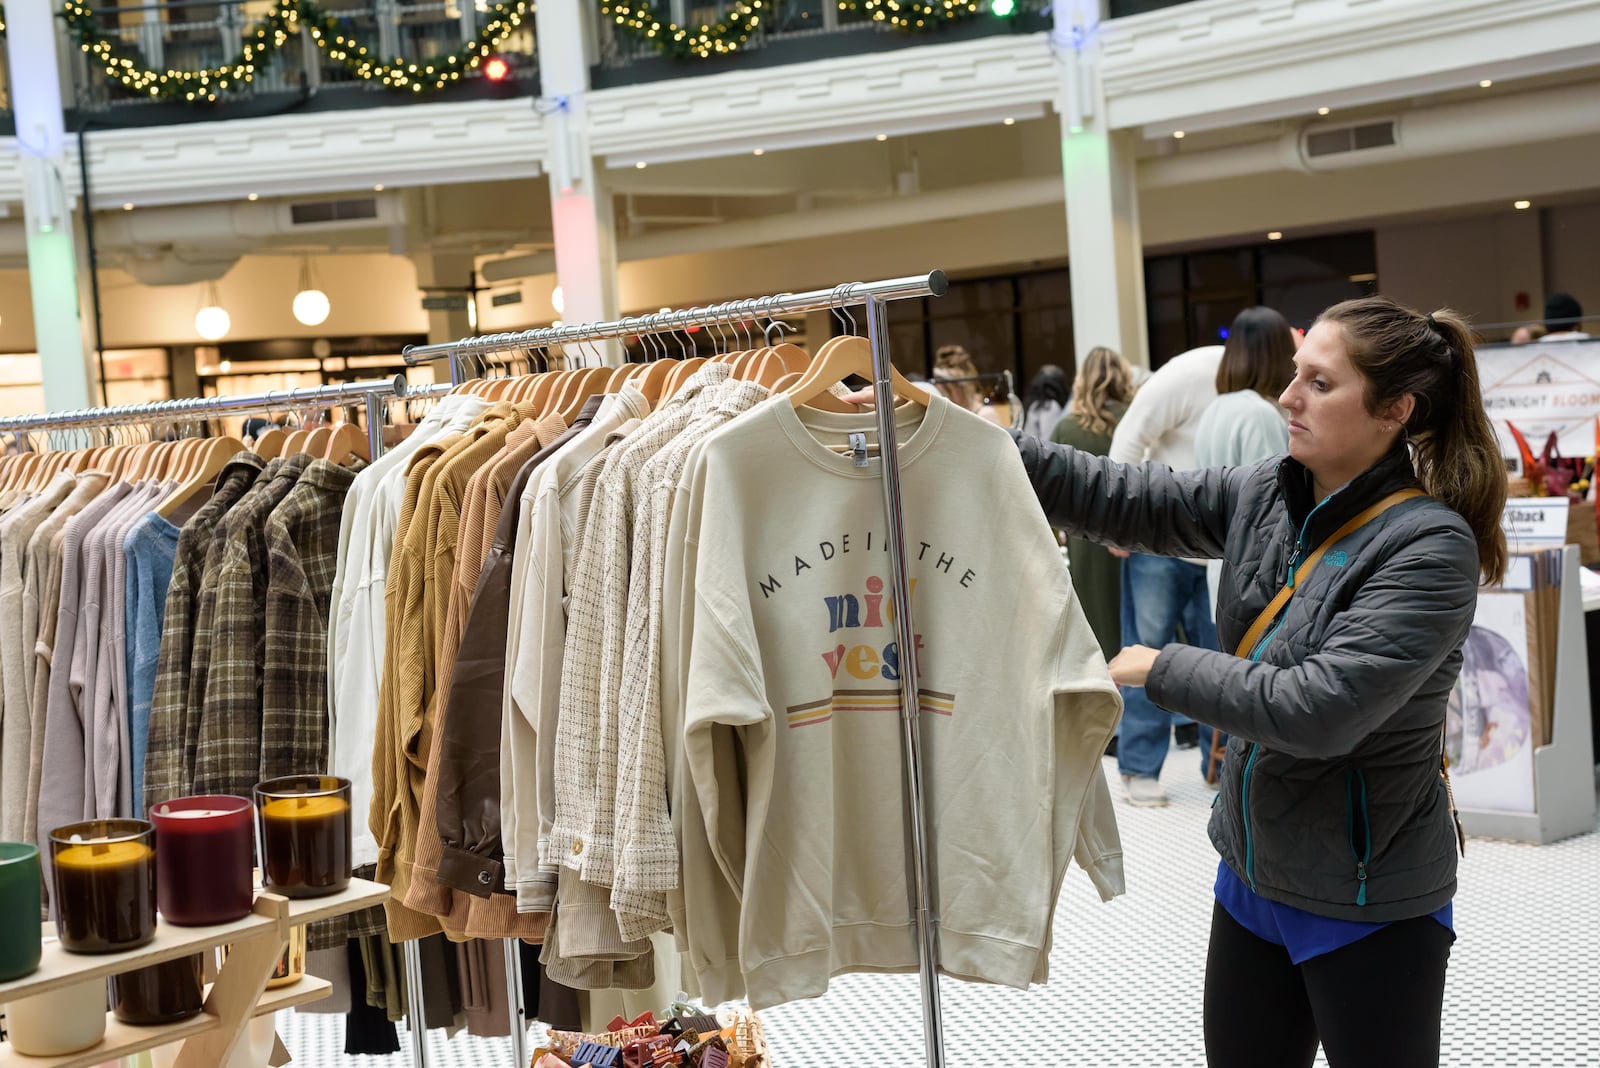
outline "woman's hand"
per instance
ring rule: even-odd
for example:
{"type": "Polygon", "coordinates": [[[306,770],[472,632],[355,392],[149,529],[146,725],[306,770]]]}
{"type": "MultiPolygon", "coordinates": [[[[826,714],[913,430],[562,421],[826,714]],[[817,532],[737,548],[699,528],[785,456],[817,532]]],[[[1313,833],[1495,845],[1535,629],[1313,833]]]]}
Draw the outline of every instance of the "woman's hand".
{"type": "Polygon", "coordinates": [[[1159,653],[1157,649],[1139,645],[1124,648],[1112,659],[1108,665],[1112,679],[1119,686],[1143,687],[1159,653]]]}

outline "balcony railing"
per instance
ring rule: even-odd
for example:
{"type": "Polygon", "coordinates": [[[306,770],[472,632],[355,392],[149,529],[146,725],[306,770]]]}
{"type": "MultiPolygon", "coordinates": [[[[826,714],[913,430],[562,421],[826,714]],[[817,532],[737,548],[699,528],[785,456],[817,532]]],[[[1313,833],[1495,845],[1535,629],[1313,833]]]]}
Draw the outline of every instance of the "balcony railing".
{"type": "MultiPolygon", "coordinates": [[[[276,6],[269,0],[170,0],[160,3],[98,9],[93,12],[92,36],[110,43],[118,56],[132,61],[134,68],[159,72],[213,70],[235,63],[245,47],[256,43],[256,29],[276,6]]],[[[496,11],[484,0],[368,0],[364,5],[332,0],[326,9],[340,34],[367,49],[373,59],[419,69],[462,53],[465,42],[482,39],[496,11]]],[[[283,44],[256,63],[247,85],[232,84],[207,105],[286,94],[340,93],[344,99],[325,102],[330,106],[358,106],[387,98],[401,100],[425,97],[425,92],[400,91],[376,78],[363,78],[337,57],[338,48],[321,47],[303,20],[288,30],[283,44]],[[347,96],[359,93],[374,94],[370,99],[347,96]]],[[[78,110],[100,112],[174,104],[174,98],[128,87],[89,52],[76,48],[75,101],[78,110]]],[[[504,80],[510,92],[536,92],[537,73],[531,5],[525,17],[496,51],[507,63],[504,80]]],[[[466,68],[458,81],[467,86],[483,82],[482,68],[466,68]]],[[[190,104],[186,96],[175,98],[178,104],[190,104]]],[[[470,91],[451,84],[449,92],[470,91]]]]}

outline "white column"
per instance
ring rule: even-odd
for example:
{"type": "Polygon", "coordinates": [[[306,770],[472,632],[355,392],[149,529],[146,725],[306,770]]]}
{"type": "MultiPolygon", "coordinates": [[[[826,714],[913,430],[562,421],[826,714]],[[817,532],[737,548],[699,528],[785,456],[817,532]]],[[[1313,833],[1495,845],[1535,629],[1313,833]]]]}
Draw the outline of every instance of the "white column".
{"type": "Polygon", "coordinates": [[[1142,242],[1140,229],[1134,130],[1110,130],[1098,70],[1100,0],[1055,0],[1052,43],[1060,60],[1057,111],[1060,115],[1075,347],[1079,359],[1097,344],[1114,348],[1131,362],[1149,366],[1142,242]]]}
{"type": "MultiPolygon", "coordinates": [[[[593,23],[585,15],[593,5],[544,2],[536,11],[536,34],[545,105],[550,108],[546,121],[549,149],[545,167],[549,174],[557,282],[563,290],[563,320],[571,324],[618,318],[616,233],[611,194],[599,181],[587,128],[586,103],[593,23]]],[[[617,342],[607,341],[597,344],[607,363],[621,363],[623,350],[617,342]]]]}
{"type": "Polygon", "coordinates": [[[80,310],[73,212],[67,178],[70,172],[63,125],[61,85],[53,5],[45,3],[11,4],[6,11],[6,45],[10,67],[11,104],[15,119],[23,189],[30,290],[46,407],[52,411],[87,407],[97,392],[91,387],[80,310]]]}

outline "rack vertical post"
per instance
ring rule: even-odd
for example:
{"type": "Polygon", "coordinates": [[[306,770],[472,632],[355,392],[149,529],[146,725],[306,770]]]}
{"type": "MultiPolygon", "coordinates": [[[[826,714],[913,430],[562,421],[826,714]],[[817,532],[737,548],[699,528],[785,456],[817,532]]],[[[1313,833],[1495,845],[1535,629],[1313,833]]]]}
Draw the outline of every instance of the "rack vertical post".
{"type": "Polygon", "coordinates": [[[936,905],[933,899],[933,869],[925,805],[921,758],[919,668],[905,555],[904,519],[897,446],[897,432],[885,301],[869,296],[865,302],[872,353],[881,471],[885,505],[895,621],[900,666],[900,699],[909,829],[912,848],[915,923],[917,928],[927,1064],[932,1068],[944,1068],[944,1056],[941,1001],[938,980],[939,946],[936,905]]]}

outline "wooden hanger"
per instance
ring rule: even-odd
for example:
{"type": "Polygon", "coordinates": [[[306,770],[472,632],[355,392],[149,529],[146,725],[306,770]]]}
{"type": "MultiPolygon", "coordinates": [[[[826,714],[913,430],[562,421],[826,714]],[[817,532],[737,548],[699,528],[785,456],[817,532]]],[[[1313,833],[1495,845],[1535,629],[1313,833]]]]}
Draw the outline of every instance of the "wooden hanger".
{"type": "Polygon", "coordinates": [[[181,507],[193,499],[201,492],[209,488],[226,465],[244,446],[240,440],[229,437],[202,439],[199,449],[194,450],[199,462],[186,472],[186,479],[156,507],[155,511],[165,519],[171,520],[181,507]]]}
{"type": "MultiPolygon", "coordinates": [[[[875,380],[871,345],[867,338],[846,336],[832,339],[823,346],[800,381],[785,391],[795,408],[815,402],[829,395],[829,388],[853,374],[871,381],[875,380]]],[[[907,379],[891,365],[891,388],[894,395],[926,408],[930,401],[929,395],[907,379]]],[[[851,405],[846,410],[857,410],[851,405]]]]}
{"type": "Polygon", "coordinates": [[[369,443],[367,437],[354,423],[344,422],[335,427],[325,441],[324,446],[319,455],[326,460],[343,465],[347,463],[351,457],[357,457],[365,461],[370,461],[369,443]]]}
{"type": "Polygon", "coordinates": [[[674,362],[669,360],[658,360],[642,365],[642,369],[629,379],[629,383],[642,394],[653,407],[659,402],[666,382],[675,368],[674,362]]]}
{"type": "Polygon", "coordinates": [[[334,431],[332,425],[324,424],[318,426],[309,432],[304,440],[300,451],[312,454],[317,457],[321,457],[326,449],[327,443],[334,431]]]}
{"type": "Polygon", "coordinates": [[[262,432],[256,441],[254,450],[257,455],[265,459],[272,459],[285,455],[288,435],[281,427],[272,426],[262,432]]]}
{"type": "Polygon", "coordinates": [[[664,383],[660,394],[663,399],[672,397],[683,385],[692,376],[708,361],[706,357],[691,357],[678,362],[677,366],[673,367],[664,383]]]}
{"type": "Polygon", "coordinates": [[[571,391],[564,406],[558,409],[567,425],[571,426],[578,417],[587,401],[594,395],[605,392],[610,380],[620,374],[620,370],[609,367],[596,367],[581,373],[571,391]]]}
{"type": "Polygon", "coordinates": [[[551,406],[555,396],[563,386],[572,372],[568,370],[549,372],[541,376],[530,395],[529,400],[540,411],[548,410],[551,406]]]}

